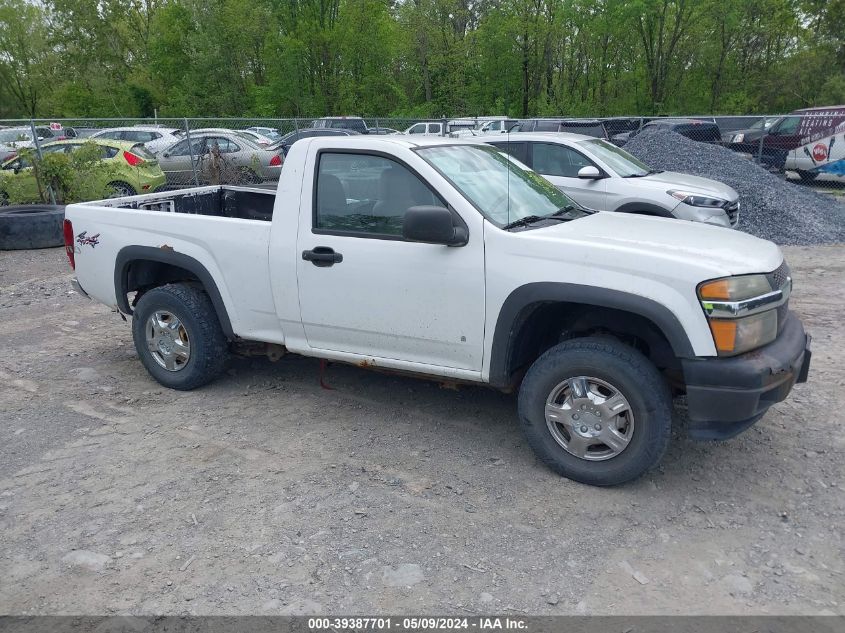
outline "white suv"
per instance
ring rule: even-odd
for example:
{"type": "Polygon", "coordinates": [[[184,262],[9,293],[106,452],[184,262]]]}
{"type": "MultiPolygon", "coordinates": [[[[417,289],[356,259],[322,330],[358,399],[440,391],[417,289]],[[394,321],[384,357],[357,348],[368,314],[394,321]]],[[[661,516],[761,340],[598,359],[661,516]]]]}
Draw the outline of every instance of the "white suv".
{"type": "Polygon", "coordinates": [[[600,139],[581,135],[562,133],[516,133],[485,141],[511,155],[543,176],[580,204],[591,209],[670,217],[727,227],[736,227],[739,213],[738,194],[734,189],[717,181],[685,174],[652,169],[619,147],[600,139]]]}

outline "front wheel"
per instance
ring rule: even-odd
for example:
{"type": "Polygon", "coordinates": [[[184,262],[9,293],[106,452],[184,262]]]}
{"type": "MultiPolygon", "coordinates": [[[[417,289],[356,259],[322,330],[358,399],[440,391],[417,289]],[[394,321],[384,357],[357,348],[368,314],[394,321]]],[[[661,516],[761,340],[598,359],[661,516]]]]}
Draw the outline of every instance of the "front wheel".
{"type": "Polygon", "coordinates": [[[595,338],[578,338],[556,345],[536,360],[526,375],[519,392],[518,405],[519,415],[527,440],[540,459],[554,471],[567,478],[587,484],[601,486],[617,485],[638,477],[660,461],[668,445],[671,428],[671,395],[667,385],[655,366],[638,351],[617,341],[595,338]]]}
{"type": "Polygon", "coordinates": [[[190,390],[212,381],[223,371],[228,354],[227,341],[221,327],[211,300],[202,289],[187,284],[170,284],[148,291],[140,298],[134,311],[132,327],[135,346],[141,360],[148,372],[162,385],[176,390],[190,390]]]}
{"type": "Polygon", "coordinates": [[[819,176],[819,172],[808,171],[804,170],[797,170],[797,174],[800,180],[805,183],[809,183],[815,180],[819,176]]]}

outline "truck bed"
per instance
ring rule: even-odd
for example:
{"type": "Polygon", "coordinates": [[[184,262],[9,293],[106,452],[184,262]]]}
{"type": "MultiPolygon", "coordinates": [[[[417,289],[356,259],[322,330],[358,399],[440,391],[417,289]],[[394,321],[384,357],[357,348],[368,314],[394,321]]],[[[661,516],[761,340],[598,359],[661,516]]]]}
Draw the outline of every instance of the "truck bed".
{"type": "Polygon", "coordinates": [[[255,220],[270,222],[272,218],[275,195],[275,190],[251,187],[231,186],[208,186],[188,189],[110,199],[87,204],[116,208],[153,211],[255,220]]]}

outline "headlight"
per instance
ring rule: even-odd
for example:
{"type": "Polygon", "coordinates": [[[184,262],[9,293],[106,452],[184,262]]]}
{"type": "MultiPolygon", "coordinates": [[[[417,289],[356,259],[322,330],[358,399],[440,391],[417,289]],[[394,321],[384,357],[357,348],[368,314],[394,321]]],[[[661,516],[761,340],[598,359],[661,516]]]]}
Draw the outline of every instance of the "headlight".
{"type": "Polygon", "coordinates": [[[766,275],[762,274],[747,275],[723,278],[703,283],[699,286],[698,293],[706,310],[708,301],[728,301],[732,302],[741,301],[768,293],[773,290],[766,275]]]}
{"type": "Polygon", "coordinates": [[[730,356],[740,354],[760,347],[774,340],[777,335],[777,314],[775,310],[769,310],[755,315],[737,319],[710,319],[709,324],[718,353],[723,356],[730,356]]]}
{"type": "Polygon", "coordinates": [[[745,134],[741,133],[733,136],[732,142],[735,143],[740,143],[744,141],[744,135],[745,134]]]}
{"type": "Polygon", "coordinates": [[[731,356],[747,352],[767,344],[777,337],[778,317],[776,308],[787,301],[791,290],[791,279],[787,278],[787,282],[780,288],[773,288],[766,274],[756,274],[723,278],[704,282],[698,286],[698,295],[706,315],[718,354],[722,356],[731,356]]]}
{"type": "Polygon", "coordinates": [[[678,200],[691,206],[714,208],[723,208],[727,201],[722,199],[700,195],[680,190],[669,190],[666,193],[678,200]]]}

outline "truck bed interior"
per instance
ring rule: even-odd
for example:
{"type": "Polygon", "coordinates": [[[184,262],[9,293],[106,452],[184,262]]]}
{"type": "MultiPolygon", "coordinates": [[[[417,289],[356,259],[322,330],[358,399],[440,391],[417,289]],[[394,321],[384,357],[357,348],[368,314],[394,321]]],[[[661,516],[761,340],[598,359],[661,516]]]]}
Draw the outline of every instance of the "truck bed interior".
{"type": "Polygon", "coordinates": [[[164,196],[132,201],[128,200],[124,203],[113,205],[117,208],[135,209],[245,219],[271,222],[276,191],[270,190],[264,191],[250,188],[219,186],[221,187],[205,188],[201,191],[175,191],[168,195],[164,196]]]}

